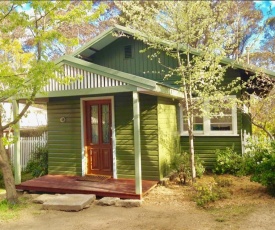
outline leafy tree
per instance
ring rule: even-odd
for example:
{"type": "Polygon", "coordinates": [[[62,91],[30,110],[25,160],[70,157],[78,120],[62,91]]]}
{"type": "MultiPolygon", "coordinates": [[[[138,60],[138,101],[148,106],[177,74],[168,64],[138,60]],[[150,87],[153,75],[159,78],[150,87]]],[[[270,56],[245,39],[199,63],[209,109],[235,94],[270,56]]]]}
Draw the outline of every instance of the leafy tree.
{"type": "MultiPolygon", "coordinates": [[[[221,25],[225,26],[225,27],[229,28],[229,33],[232,33],[232,39],[227,48],[227,56],[233,59],[239,60],[246,61],[246,56],[247,54],[246,49],[249,45],[249,50],[251,50],[255,47],[257,40],[259,43],[259,36],[263,33],[263,29],[261,25],[261,21],[263,18],[263,14],[261,10],[256,8],[255,2],[251,1],[243,1],[237,0],[228,5],[227,11],[222,11],[222,13],[226,13],[227,16],[225,21],[221,25]]],[[[217,4],[224,4],[224,1],[217,1],[217,4]]]]}
{"type": "Polygon", "coordinates": [[[208,1],[154,1],[154,5],[152,1],[149,3],[140,4],[137,2],[117,2],[118,7],[122,13],[121,22],[134,29],[136,38],[142,40],[155,53],[149,57],[152,58],[157,57],[160,64],[165,65],[158,56],[161,50],[176,61],[177,65],[174,69],[166,65],[166,73],[165,77],[178,76],[179,80],[178,82],[180,89],[184,95],[182,102],[186,116],[187,129],[189,136],[189,147],[192,179],[195,180],[196,176],[194,157],[194,116],[199,116],[206,115],[210,116],[216,113],[219,107],[228,105],[231,103],[224,103],[224,96],[230,94],[235,88],[237,82],[233,82],[225,87],[222,83],[226,67],[220,64],[221,59],[225,56],[228,51],[224,48],[230,47],[235,38],[233,33],[228,33],[228,27],[222,26],[229,16],[226,9],[231,6],[232,2],[225,2],[222,4],[216,4],[216,1],[212,2],[208,1]],[[206,111],[205,107],[210,108],[210,113],[206,111]]]}
{"type": "Polygon", "coordinates": [[[0,168],[3,174],[6,191],[6,197],[9,203],[14,203],[18,202],[11,165],[7,154],[4,147],[8,140],[4,136],[4,130],[13,128],[34,101],[36,94],[43,91],[43,87],[47,84],[49,79],[56,79],[55,72],[60,71],[50,59],[49,52],[59,46],[73,46],[78,44],[78,37],[70,37],[61,29],[67,26],[75,27],[83,23],[87,23],[97,19],[103,13],[106,8],[106,4],[98,4],[95,8],[91,1],[2,1],[0,4],[0,86],[0,140],[0,168]],[[16,118],[10,120],[5,117],[5,112],[2,106],[2,102],[21,99],[25,98],[25,106],[16,118]]]}
{"type": "Polygon", "coordinates": [[[261,42],[260,51],[254,51],[251,55],[250,60],[251,58],[251,63],[267,68],[274,71],[275,69],[275,64],[274,66],[275,60],[275,17],[268,17],[265,23],[266,27],[265,25],[264,37],[261,42]]]}
{"type": "MultiPolygon", "coordinates": [[[[250,100],[248,101],[249,111],[251,122],[258,130],[263,131],[271,140],[275,140],[275,91],[273,87],[273,90],[272,90],[265,95],[256,96],[254,95],[250,95],[250,100]]],[[[273,86],[274,88],[274,82],[273,84],[272,82],[273,86]]]]}

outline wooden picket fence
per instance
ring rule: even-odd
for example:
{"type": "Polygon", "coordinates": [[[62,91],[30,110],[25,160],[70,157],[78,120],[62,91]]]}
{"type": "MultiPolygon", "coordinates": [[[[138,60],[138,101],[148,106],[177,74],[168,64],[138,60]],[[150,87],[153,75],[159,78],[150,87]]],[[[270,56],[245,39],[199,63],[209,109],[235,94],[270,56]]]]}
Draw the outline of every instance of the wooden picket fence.
{"type": "MultiPolygon", "coordinates": [[[[20,158],[21,170],[24,171],[26,167],[29,160],[33,158],[33,152],[39,147],[45,147],[47,143],[47,132],[44,132],[41,136],[33,137],[21,137],[20,140],[20,158]]],[[[8,146],[8,150],[7,151],[9,152],[11,160],[11,162],[14,162],[14,144],[12,144],[8,146]]]]}

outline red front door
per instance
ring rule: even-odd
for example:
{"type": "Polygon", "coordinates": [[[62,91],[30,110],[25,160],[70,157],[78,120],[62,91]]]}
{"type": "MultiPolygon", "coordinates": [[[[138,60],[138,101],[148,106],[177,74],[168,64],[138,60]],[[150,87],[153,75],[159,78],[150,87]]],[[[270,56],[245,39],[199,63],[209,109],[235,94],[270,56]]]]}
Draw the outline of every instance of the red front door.
{"type": "Polygon", "coordinates": [[[113,169],[112,144],[112,129],[111,131],[112,123],[111,104],[111,100],[96,100],[92,101],[85,101],[85,140],[87,163],[87,174],[91,174],[112,175],[113,169]]]}

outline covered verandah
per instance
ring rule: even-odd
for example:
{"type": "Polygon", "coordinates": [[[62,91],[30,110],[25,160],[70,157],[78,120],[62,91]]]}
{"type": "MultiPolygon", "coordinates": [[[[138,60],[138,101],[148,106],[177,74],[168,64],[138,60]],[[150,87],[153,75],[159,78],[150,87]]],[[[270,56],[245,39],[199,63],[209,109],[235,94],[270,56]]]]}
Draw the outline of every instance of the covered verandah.
{"type": "MultiPolygon", "coordinates": [[[[123,198],[140,198],[156,185],[156,181],[142,181],[141,161],[140,118],[139,95],[140,93],[163,96],[173,98],[182,98],[182,93],[174,89],[170,88],[151,80],[141,78],[136,76],[107,68],[72,57],[65,56],[56,64],[64,65],[65,75],[75,77],[77,80],[67,86],[62,85],[55,81],[51,81],[45,89],[46,93],[37,97],[41,99],[53,97],[60,97],[84,95],[94,95],[110,93],[127,92],[132,92],[133,108],[134,145],[135,167],[135,179],[117,179],[116,175],[105,181],[95,182],[79,180],[79,176],[49,175],[21,183],[20,176],[16,175],[16,189],[40,192],[61,193],[90,193],[99,196],[117,196],[123,198]],[[79,74],[83,78],[78,78],[79,74]]],[[[84,161],[82,172],[82,176],[86,175],[84,161]]],[[[18,164],[15,164],[16,168],[19,168],[18,164]]],[[[16,170],[18,175],[20,170],[16,170]]],[[[83,149],[86,147],[82,144],[83,149]]]]}

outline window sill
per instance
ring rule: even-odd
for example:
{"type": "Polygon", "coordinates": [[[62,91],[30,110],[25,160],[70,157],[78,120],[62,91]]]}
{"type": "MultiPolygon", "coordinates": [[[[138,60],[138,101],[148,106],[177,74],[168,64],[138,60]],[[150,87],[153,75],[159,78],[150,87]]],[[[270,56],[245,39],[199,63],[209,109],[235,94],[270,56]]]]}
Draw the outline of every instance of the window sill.
{"type": "MultiPolygon", "coordinates": [[[[234,137],[240,136],[240,134],[236,134],[224,133],[218,133],[208,134],[198,133],[194,133],[194,136],[201,136],[208,137],[217,136],[215,137],[220,136],[224,137],[227,136],[236,136],[234,137]]],[[[186,133],[181,133],[180,136],[190,136],[186,133]]]]}

